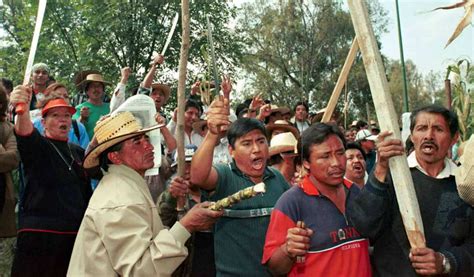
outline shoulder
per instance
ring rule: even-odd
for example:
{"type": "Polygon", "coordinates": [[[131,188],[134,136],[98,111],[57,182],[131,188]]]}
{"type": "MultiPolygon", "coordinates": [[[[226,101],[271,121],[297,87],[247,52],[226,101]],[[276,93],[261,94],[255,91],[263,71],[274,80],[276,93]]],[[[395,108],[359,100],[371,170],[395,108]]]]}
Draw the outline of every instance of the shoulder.
{"type": "Polygon", "coordinates": [[[129,179],[117,174],[111,174],[107,174],[102,178],[92,196],[89,206],[96,209],[105,208],[114,208],[122,206],[143,205],[146,203],[146,197],[137,189],[135,184],[129,179]]]}
{"type": "Polygon", "coordinates": [[[280,210],[288,210],[295,206],[305,197],[305,193],[302,190],[302,189],[297,186],[294,186],[290,188],[290,189],[283,193],[276,203],[275,208],[279,209],[280,210]]]}

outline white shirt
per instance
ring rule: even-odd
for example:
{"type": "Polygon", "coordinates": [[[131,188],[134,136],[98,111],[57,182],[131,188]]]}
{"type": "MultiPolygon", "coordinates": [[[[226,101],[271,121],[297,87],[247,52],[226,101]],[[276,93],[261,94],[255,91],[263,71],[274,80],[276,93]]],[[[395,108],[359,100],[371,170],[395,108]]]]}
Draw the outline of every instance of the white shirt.
{"type": "MultiPolygon", "coordinates": [[[[447,178],[452,175],[454,176],[454,172],[457,167],[455,163],[449,159],[445,157],[444,163],[445,165],[442,171],[434,178],[439,179],[447,178]]],[[[410,168],[416,168],[422,172],[423,174],[428,175],[424,169],[420,166],[416,158],[416,155],[414,150],[407,158],[408,164],[410,168]]]]}

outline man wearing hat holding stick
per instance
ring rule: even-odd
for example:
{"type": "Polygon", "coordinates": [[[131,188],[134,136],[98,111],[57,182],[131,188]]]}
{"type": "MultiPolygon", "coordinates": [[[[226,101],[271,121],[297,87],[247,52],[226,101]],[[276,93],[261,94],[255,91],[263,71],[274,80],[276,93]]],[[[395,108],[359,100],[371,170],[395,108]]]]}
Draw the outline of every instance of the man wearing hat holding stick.
{"type": "Polygon", "coordinates": [[[85,91],[88,97],[87,101],[76,106],[76,112],[73,117],[73,119],[78,119],[86,128],[89,138],[92,139],[94,134],[94,128],[96,124],[100,117],[109,113],[110,111],[109,104],[103,102],[105,87],[106,85],[110,85],[110,82],[105,81],[102,75],[93,73],[94,74],[88,74],[84,80],[77,85],[85,91]]]}
{"type": "Polygon", "coordinates": [[[195,205],[180,221],[175,223],[169,230],[165,229],[160,218],[155,204],[144,179],[144,172],[154,166],[154,152],[146,133],[163,125],[157,125],[143,129],[130,112],[122,112],[100,121],[95,128],[98,145],[88,153],[84,161],[84,168],[90,168],[100,166],[107,172],[100,182],[91,199],[80,228],[75,244],[68,271],[68,276],[169,276],[185,258],[187,253],[184,243],[190,236],[190,232],[208,229],[222,213],[209,210],[206,202],[195,205]]]}

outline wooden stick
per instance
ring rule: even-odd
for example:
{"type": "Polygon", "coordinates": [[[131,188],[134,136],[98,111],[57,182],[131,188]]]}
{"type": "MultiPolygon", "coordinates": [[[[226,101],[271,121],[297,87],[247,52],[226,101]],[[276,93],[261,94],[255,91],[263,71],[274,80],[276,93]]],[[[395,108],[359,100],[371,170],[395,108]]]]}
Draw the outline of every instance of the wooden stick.
{"type": "MultiPolygon", "coordinates": [[[[357,0],[348,0],[350,12],[362,55],[365,68],[367,75],[376,112],[382,130],[387,130],[394,133],[390,138],[401,138],[397,117],[390,93],[381,57],[370,21],[365,1],[357,0]]],[[[391,158],[389,163],[397,199],[404,225],[410,244],[412,248],[418,248],[425,247],[425,241],[423,225],[410,171],[409,170],[406,155],[391,158]]]]}
{"type": "MultiPolygon", "coordinates": [[[[177,153],[178,176],[184,176],[185,170],[184,134],[184,125],[185,91],[187,64],[190,42],[190,31],[189,1],[187,0],[181,0],[182,16],[182,42],[180,52],[179,71],[179,75],[177,97],[178,106],[176,135],[177,143],[177,153]]],[[[186,201],[186,197],[179,197],[177,200],[177,210],[183,212],[186,201]]]]}
{"type": "Polygon", "coordinates": [[[331,97],[327,105],[326,110],[320,122],[328,122],[331,118],[338,100],[340,96],[342,89],[347,81],[347,77],[349,73],[356,56],[357,52],[359,48],[357,40],[357,37],[355,37],[352,43],[350,50],[343,66],[335,87],[333,90],[331,97]]]}

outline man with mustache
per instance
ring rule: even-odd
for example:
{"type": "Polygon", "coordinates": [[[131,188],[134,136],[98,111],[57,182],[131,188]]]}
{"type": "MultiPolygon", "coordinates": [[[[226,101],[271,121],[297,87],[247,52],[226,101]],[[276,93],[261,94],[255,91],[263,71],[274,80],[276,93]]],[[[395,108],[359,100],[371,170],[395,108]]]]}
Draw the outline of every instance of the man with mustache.
{"type": "Polygon", "coordinates": [[[210,106],[207,115],[208,132],[192,159],[191,168],[191,182],[208,191],[215,191],[210,200],[218,200],[233,194],[238,191],[261,182],[266,184],[266,193],[262,195],[235,204],[224,211],[224,215],[215,223],[214,236],[215,257],[217,276],[271,276],[267,269],[260,264],[267,227],[270,220],[271,211],[277,200],[289,186],[283,177],[278,171],[267,166],[267,162],[269,155],[265,127],[261,121],[248,118],[240,118],[231,124],[228,119],[229,113],[229,103],[228,98],[215,100],[210,106]],[[221,134],[227,130],[228,148],[233,160],[230,164],[221,164],[213,165],[213,152],[221,134]]]}
{"type": "Polygon", "coordinates": [[[304,131],[301,137],[301,145],[303,164],[308,173],[300,183],[283,194],[276,204],[271,216],[270,224],[267,232],[262,263],[267,264],[272,273],[276,276],[282,275],[295,276],[371,276],[370,264],[368,250],[369,242],[361,236],[345,216],[346,204],[352,202],[359,192],[359,188],[351,183],[344,182],[344,175],[346,167],[345,144],[345,137],[336,125],[321,123],[317,123],[304,131]]]}
{"type": "Polygon", "coordinates": [[[134,116],[129,112],[122,112],[104,119],[98,123],[95,129],[98,144],[86,156],[83,163],[85,168],[100,167],[107,172],[101,180],[90,201],[81,224],[75,244],[68,270],[67,276],[170,276],[188,254],[184,244],[192,232],[209,229],[221,213],[205,208],[209,203],[199,203],[189,210],[187,214],[172,226],[169,230],[164,227],[144,178],[145,171],[154,166],[154,149],[146,133],[162,126],[158,125],[142,128],[134,116]]]}
{"type": "Polygon", "coordinates": [[[390,157],[404,154],[402,142],[396,139],[388,139],[390,132],[382,132],[379,136],[378,159],[374,169],[359,196],[354,202],[349,203],[348,216],[362,235],[369,237],[374,247],[373,258],[373,268],[376,276],[409,276],[446,274],[450,276],[474,276],[474,214],[472,208],[461,200],[457,192],[454,174],[456,165],[447,157],[449,150],[458,138],[458,119],[455,113],[437,105],[428,105],[412,112],[410,128],[414,151],[407,157],[421,214],[426,242],[426,248],[411,249],[403,225],[388,165],[390,157]]]}
{"type": "Polygon", "coordinates": [[[361,189],[365,184],[366,170],[365,153],[359,144],[351,142],[347,143],[345,154],[347,159],[345,177],[345,181],[353,183],[361,189]]]}

